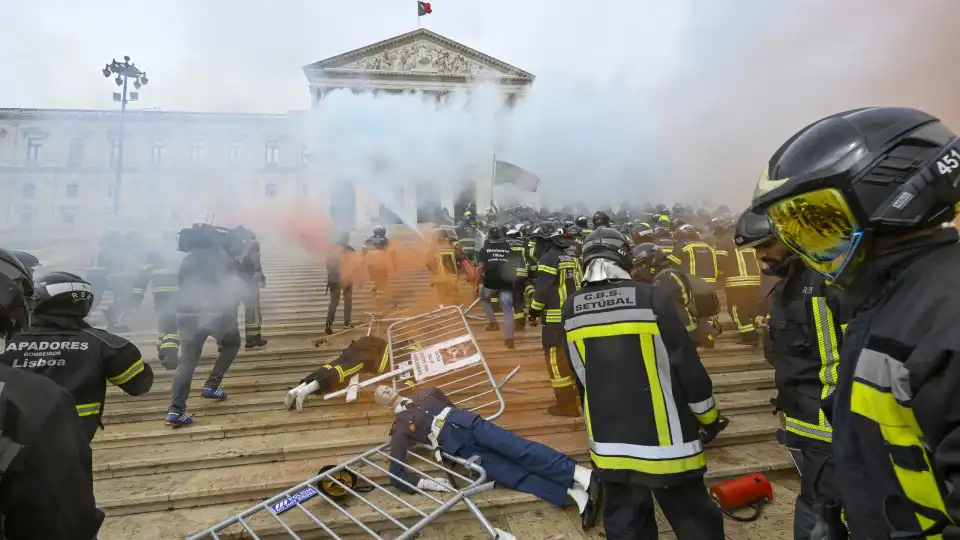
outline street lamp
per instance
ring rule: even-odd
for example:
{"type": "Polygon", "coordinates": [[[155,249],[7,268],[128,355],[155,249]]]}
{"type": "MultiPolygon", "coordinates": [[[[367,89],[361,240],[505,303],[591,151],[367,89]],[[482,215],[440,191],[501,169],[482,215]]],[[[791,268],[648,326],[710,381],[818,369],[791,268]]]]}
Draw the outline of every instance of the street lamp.
{"type": "Polygon", "coordinates": [[[135,66],[129,56],[123,56],[123,63],[113,59],[111,63],[106,64],[102,71],[103,76],[108,79],[115,76],[114,82],[122,91],[113,93],[113,100],[121,104],[121,114],[119,128],[119,143],[117,152],[115,184],[113,192],[114,202],[114,213],[119,215],[120,209],[120,195],[123,169],[124,143],[125,130],[124,121],[128,102],[139,101],[139,90],[149,82],[146,73],[135,66]],[[128,84],[131,80],[134,90],[128,92],[128,84]]]}

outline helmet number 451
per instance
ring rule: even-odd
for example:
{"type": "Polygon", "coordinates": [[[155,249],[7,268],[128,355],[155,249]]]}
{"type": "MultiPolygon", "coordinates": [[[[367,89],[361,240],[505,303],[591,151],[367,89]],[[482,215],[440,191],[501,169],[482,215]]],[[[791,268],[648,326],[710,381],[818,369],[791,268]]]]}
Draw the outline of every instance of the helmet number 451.
{"type": "Polygon", "coordinates": [[[953,173],[956,169],[960,168],[960,153],[957,149],[953,148],[936,162],[938,171],[942,175],[947,175],[953,173]]]}

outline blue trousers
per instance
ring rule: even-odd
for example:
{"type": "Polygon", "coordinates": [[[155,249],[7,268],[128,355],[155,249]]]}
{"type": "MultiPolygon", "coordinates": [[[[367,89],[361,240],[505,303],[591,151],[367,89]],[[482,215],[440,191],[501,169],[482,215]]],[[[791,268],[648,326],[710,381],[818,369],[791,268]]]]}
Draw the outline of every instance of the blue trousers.
{"type": "Polygon", "coordinates": [[[498,296],[504,319],[504,339],[510,339],[514,338],[515,328],[513,298],[513,289],[491,289],[483,287],[481,291],[481,303],[487,317],[488,322],[496,322],[495,315],[491,304],[490,299],[498,296]]]}
{"type": "Polygon", "coordinates": [[[441,448],[449,454],[465,459],[477,456],[489,479],[511,489],[534,495],[557,506],[562,506],[566,500],[566,491],[573,486],[573,475],[576,463],[573,459],[542,444],[522,438],[483,419],[469,411],[456,410],[450,413],[438,437],[441,448]]]}

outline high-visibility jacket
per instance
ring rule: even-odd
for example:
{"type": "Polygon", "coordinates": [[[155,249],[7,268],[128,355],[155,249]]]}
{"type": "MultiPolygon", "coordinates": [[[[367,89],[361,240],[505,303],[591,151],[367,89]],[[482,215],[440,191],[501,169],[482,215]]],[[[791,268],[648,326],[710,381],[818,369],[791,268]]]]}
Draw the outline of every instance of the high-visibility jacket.
{"type": "Polygon", "coordinates": [[[719,273],[721,277],[725,288],[748,287],[759,287],[761,283],[761,272],[754,248],[738,248],[731,238],[724,237],[718,240],[715,252],[717,260],[719,273]]]}
{"type": "Polygon", "coordinates": [[[709,283],[716,283],[718,276],[717,256],[713,248],[704,241],[692,241],[690,242],[682,242],[674,247],[669,257],[681,272],[697,276],[709,283]]]}
{"type": "Polygon", "coordinates": [[[911,532],[915,535],[896,537],[932,539],[957,538],[960,515],[960,427],[960,402],[957,398],[960,378],[960,335],[955,324],[960,294],[956,270],[960,264],[960,246],[956,229],[950,228],[910,240],[901,248],[866,264],[863,273],[845,293],[844,299],[856,312],[846,331],[840,355],[840,382],[831,399],[837,481],[852,538],[892,538],[895,531],[911,532]],[[949,535],[939,535],[933,527],[937,524],[950,528],[949,535]]]}
{"type": "Polygon", "coordinates": [[[450,243],[441,243],[434,247],[428,256],[426,265],[428,269],[437,276],[454,277],[459,276],[460,262],[465,259],[462,249],[458,249],[458,245],[450,243]]]}
{"type": "MultiPolygon", "coordinates": [[[[575,257],[559,246],[552,244],[546,248],[537,265],[537,278],[531,306],[531,310],[536,313],[543,311],[543,323],[548,326],[559,325],[561,321],[561,308],[568,297],[574,293],[580,286],[581,271],[575,257]]],[[[543,345],[557,345],[552,343],[543,345]]]]}
{"type": "Polygon", "coordinates": [[[832,293],[828,293],[824,277],[806,267],[799,258],[794,257],[784,264],[790,265],[785,277],[776,284],[765,344],[765,355],[775,368],[775,381],[778,394],[776,401],[777,407],[784,415],[788,444],[802,444],[806,441],[813,440],[829,443],[832,439],[833,430],[821,407],[821,402],[832,394],[837,384],[839,364],[839,347],[842,336],[838,303],[832,293]]]}
{"type": "Polygon", "coordinates": [[[507,238],[506,241],[511,250],[511,254],[508,258],[517,278],[517,283],[525,282],[528,276],[528,269],[525,252],[525,241],[519,238],[507,238]]]}
{"type": "Polygon", "coordinates": [[[706,463],[698,432],[699,426],[714,423],[718,417],[711,381],[670,299],[658,288],[648,284],[617,280],[587,284],[567,300],[562,311],[562,336],[575,373],[585,388],[583,404],[592,462],[603,479],[620,482],[632,482],[661,487],[703,475],[706,463]]]}
{"type": "Polygon", "coordinates": [[[148,254],[141,268],[137,279],[134,284],[133,295],[142,299],[148,286],[152,288],[156,304],[159,298],[165,300],[172,297],[179,291],[178,276],[179,266],[184,254],[177,252],[165,252],[161,250],[155,250],[148,254]]]}

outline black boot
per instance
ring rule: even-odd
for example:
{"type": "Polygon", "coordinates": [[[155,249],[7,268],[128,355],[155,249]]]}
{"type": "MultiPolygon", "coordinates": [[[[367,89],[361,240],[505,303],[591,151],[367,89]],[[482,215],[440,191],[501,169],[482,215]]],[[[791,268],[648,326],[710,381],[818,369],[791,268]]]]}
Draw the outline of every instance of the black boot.
{"type": "Polygon", "coordinates": [[[596,522],[602,511],[603,495],[602,485],[595,470],[591,474],[590,484],[587,489],[588,495],[588,501],[581,515],[581,523],[584,531],[591,529],[596,525],[596,522]]]}
{"type": "Polygon", "coordinates": [[[332,334],[333,333],[332,326],[330,323],[327,323],[325,327],[324,333],[328,335],[332,334]]]}
{"type": "Polygon", "coordinates": [[[256,347],[266,346],[269,341],[261,336],[257,336],[255,339],[246,341],[245,346],[246,349],[252,349],[256,347]]]}

